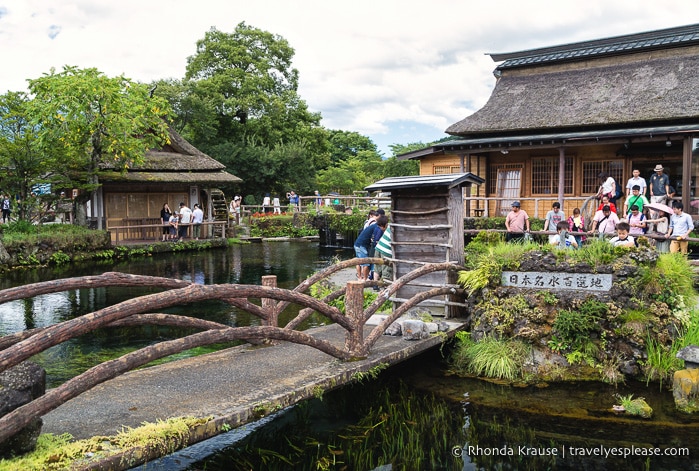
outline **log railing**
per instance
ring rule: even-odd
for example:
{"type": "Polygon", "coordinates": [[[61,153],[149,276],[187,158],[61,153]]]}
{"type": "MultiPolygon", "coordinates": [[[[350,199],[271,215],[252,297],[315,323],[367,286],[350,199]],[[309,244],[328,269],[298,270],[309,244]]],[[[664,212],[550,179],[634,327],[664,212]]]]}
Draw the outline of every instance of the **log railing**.
{"type": "Polygon", "coordinates": [[[367,320],[404,284],[431,272],[464,269],[452,263],[425,264],[386,286],[370,306],[363,308],[363,291],[366,286],[377,285],[376,281],[352,281],[320,300],[303,293],[313,285],[338,271],[365,263],[383,264],[384,260],[375,258],[349,260],[335,264],[313,275],[292,290],[276,288],[276,276],[264,276],[261,285],[202,285],[183,280],[109,272],[96,276],[89,276],[35,283],[0,291],[0,303],[44,294],[89,287],[130,286],[161,288],[168,291],[138,297],[50,326],[0,337],[0,373],[49,348],[100,328],[130,325],[157,324],[202,329],[202,332],[148,346],[91,368],[31,402],[20,407],[0,418],[0,443],[11,437],[31,422],[86,391],[101,383],[158,359],[200,346],[237,340],[258,342],[287,341],[310,346],[342,360],[364,359],[389,325],[408,310],[426,299],[459,291],[453,287],[437,287],[416,295],[396,309],[364,338],[364,328],[367,320]],[[221,300],[263,319],[260,326],[234,327],[194,318],[152,312],[181,304],[198,303],[205,300],[221,300]],[[344,344],[336,345],[295,329],[314,312],[318,312],[346,330],[344,344]],[[302,306],[297,316],[281,328],[278,324],[279,314],[291,303],[302,306]],[[344,313],[327,303],[344,295],[346,308],[344,313]],[[251,302],[249,298],[262,300],[259,305],[251,302]]]}

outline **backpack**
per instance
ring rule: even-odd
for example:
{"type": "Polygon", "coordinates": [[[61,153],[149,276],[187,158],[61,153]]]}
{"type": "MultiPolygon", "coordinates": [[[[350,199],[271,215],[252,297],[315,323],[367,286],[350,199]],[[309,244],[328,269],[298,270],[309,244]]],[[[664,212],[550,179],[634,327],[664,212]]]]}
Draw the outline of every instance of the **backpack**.
{"type": "Polygon", "coordinates": [[[614,179],[615,187],[615,194],[613,198],[615,201],[622,197],[623,194],[622,189],[616,179],[614,179]]]}

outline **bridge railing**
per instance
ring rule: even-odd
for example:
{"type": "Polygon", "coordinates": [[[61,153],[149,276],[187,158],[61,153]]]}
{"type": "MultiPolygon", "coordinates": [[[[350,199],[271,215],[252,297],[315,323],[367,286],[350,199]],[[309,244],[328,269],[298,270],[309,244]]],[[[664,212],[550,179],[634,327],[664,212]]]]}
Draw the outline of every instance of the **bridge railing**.
{"type": "Polygon", "coordinates": [[[353,281],[320,300],[304,293],[313,285],[340,270],[367,263],[384,264],[384,259],[365,258],[349,260],[335,264],[313,275],[292,290],[276,288],[276,276],[263,276],[262,285],[240,285],[236,284],[202,285],[175,279],[110,272],[99,275],[56,280],[31,284],[0,291],[0,303],[51,293],[88,287],[131,286],[161,288],[167,291],[137,297],[82,316],[49,326],[0,337],[0,373],[51,347],[103,327],[152,324],[196,328],[204,331],[184,337],[157,343],[95,366],[31,402],[20,407],[0,418],[0,443],[13,436],[33,421],[71,399],[101,383],[158,359],[200,346],[237,340],[258,342],[287,341],[310,346],[342,360],[365,358],[388,326],[410,308],[429,298],[455,292],[454,287],[437,287],[416,295],[396,309],[364,338],[364,328],[367,320],[404,284],[431,272],[464,269],[452,263],[427,264],[405,275],[384,288],[370,306],[363,308],[363,291],[366,286],[377,285],[376,281],[353,281]],[[156,313],[157,310],[182,304],[197,303],[207,300],[220,300],[244,310],[262,319],[262,326],[232,327],[214,322],[179,315],[156,313]],[[312,312],[318,312],[346,330],[344,345],[338,346],[296,329],[312,312]],[[304,308],[284,328],[278,325],[279,315],[291,302],[304,308]],[[344,295],[346,308],[344,313],[327,303],[344,295]],[[251,302],[249,298],[262,300],[259,305],[251,302]]]}

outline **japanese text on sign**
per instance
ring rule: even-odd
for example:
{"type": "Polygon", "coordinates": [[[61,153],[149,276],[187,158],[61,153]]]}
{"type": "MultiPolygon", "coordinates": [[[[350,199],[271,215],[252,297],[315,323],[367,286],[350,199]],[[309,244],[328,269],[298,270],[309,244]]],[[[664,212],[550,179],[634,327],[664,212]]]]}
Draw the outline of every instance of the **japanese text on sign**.
{"type": "Polygon", "coordinates": [[[506,271],[502,273],[502,285],[521,288],[575,290],[606,291],[610,290],[612,285],[612,274],[569,273],[555,272],[512,272],[506,271]]]}

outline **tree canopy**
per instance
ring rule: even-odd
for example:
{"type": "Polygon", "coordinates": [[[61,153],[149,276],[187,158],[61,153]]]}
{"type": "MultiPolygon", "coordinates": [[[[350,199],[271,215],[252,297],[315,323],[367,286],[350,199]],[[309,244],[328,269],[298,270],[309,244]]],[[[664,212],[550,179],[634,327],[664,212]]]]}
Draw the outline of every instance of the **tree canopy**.
{"type": "MultiPolygon", "coordinates": [[[[170,113],[170,107],[165,99],[149,96],[148,88],[122,76],[110,78],[94,68],[83,69],[67,66],[58,74],[54,70],[38,79],[30,80],[29,88],[34,97],[27,105],[31,123],[35,125],[38,147],[46,153],[58,153],[61,160],[61,168],[67,171],[76,187],[83,188],[86,192],[79,202],[85,202],[98,185],[97,172],[102,167],[124,170],[133,164],[141,162],[146,151],[167,142],[167,125],[166,120],[170,113]]],[[[78,218],[85,216],[78,211],[78,218]]]]}

